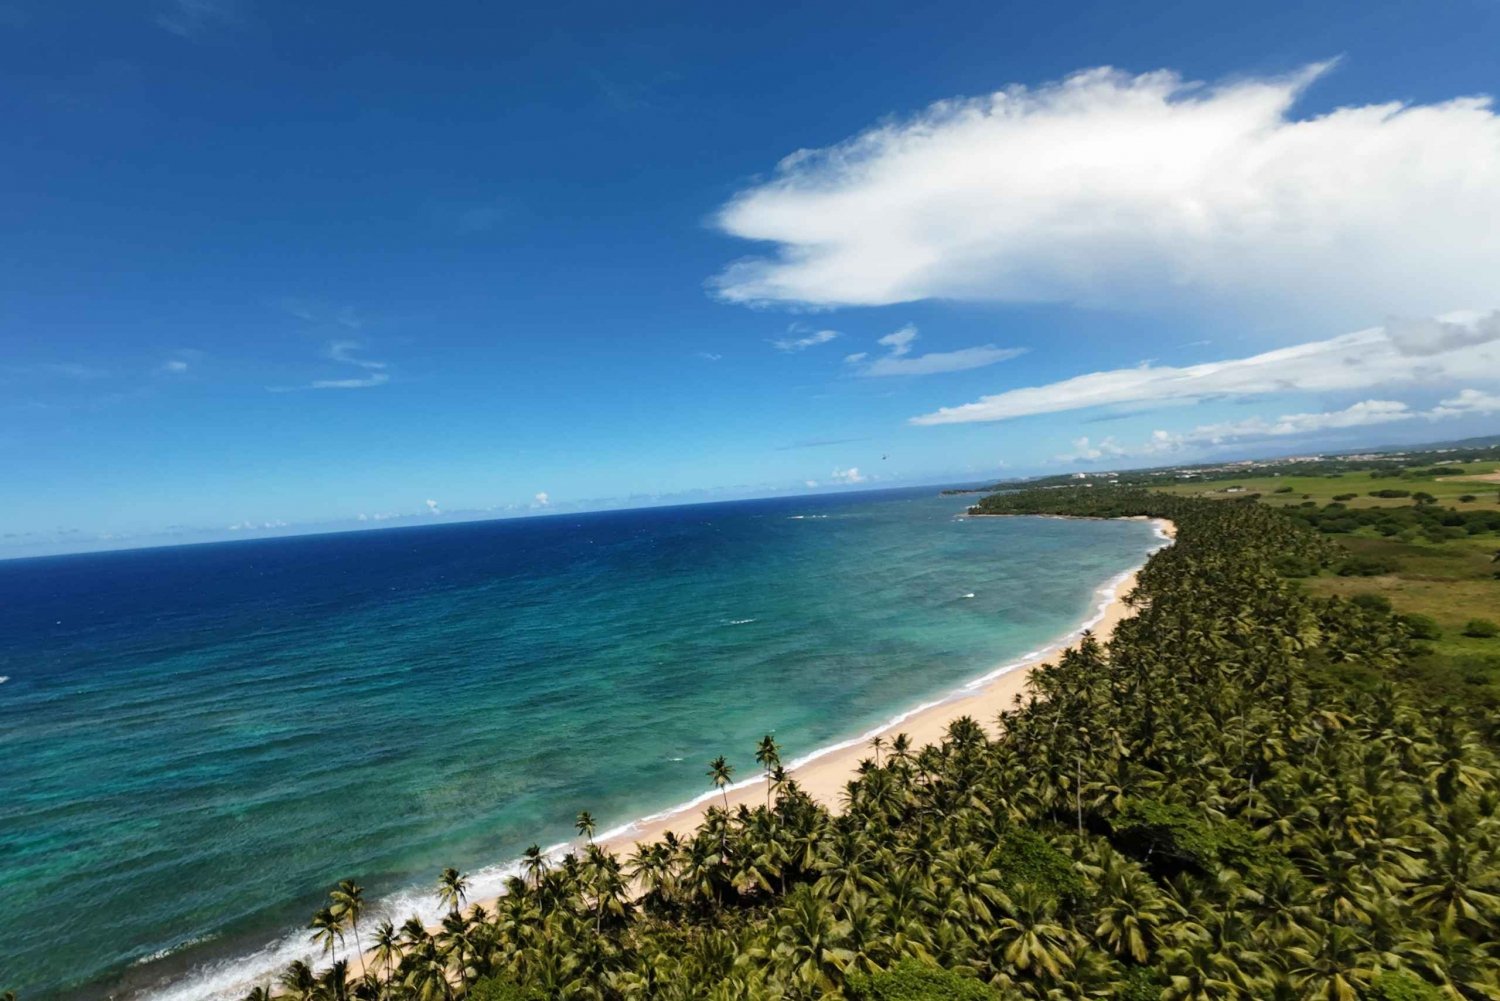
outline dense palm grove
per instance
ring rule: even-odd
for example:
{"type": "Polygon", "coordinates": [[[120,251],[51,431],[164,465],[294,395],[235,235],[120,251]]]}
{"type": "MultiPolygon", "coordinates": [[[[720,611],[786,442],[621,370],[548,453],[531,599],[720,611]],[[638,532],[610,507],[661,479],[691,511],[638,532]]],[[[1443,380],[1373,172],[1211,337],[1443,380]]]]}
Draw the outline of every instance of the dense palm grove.
{"type": "Polygon", "coordinates": [[[1178,543],[1151,558],[1132,600],[1139,608],[1106,649],[1090,640],[1034,674],[1034,696],[1005,716],[999,740],[969,719],[954,722],[943,745],[915,748],[902,736],[874,749],[836,816],[813,801],[781,769],[769,740],[757,756],[767,770],[766,805],[712,810],[698,831],[616,856],[590,843],[554,866],[535,850],[492,911],[465,904],[463,876],[449,870],[440,887],[450,913],[440,929],[359,925],[359,888],[345,883],[313,924],[331,949],[345,940],[373,957],[363,978],[344,961],[320,977],[298,964],[273,989],[281,997],[634,999],[881,998],[1359,999],[1500,998],[1500,861],[1496,754],[1486,736],[1455,712],[1437,712],[1392,682],[1411,643],[1401,622],[1382,610],[1304,595],[1274,568],[1285,561],[1327,564],[1336,550],[1302,521],[1252,503],[1196,500],[1126,489],[1019,492],[985,498],[981,512],[1165,516],[1178,524],[1178,543]]]}
{"type": "Polygon", "coordinates": [[[759,749],[767,772],[766,805],[712,810],[698,831],[616,856],[590,843],[554,865],[535,850],[492,910],[468,904],[462,875],[447,871],[439,889],[450,913],[439,929],[364,919],[360,888],[346,882],[314,920],[314,935],[345,957],[323,974],[299,963],[254,997],[436,999],[918,999],[1356,999],[1500,998],[1500,862],[1496,755],[1486,735],[1456,712],[1438,712],[1394,683],[1410,642],[1402,623],[1384,611],[1306,595],[1274,569],[1288,558],[1317,565],[1335,558],[1332,544],[1301,521],[1253,503],[1201,501],[1121,488],[1032,491],[986,497],[982,512],[1168,517],[1178,525],[1178,544],[1153,556],[1132,599],[1140,614],[1122,624],[1107,649],[1089,640],[1034,676],[1034,696],[1003,717],[1003,736],[992,740],[974,720],[956,720],[942,745],[916,748],[901,736],[875,748],[834,816],[779,770],[774,743],[759,749]]]}

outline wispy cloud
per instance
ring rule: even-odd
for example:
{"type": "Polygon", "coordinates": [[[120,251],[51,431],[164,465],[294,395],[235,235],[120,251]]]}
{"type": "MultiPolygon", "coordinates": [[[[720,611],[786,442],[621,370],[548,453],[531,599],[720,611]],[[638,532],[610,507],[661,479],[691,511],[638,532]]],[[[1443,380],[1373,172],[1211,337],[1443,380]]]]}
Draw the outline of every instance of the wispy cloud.
{"type": "Polygon", "coordinates": [[[1420,383],[1452,385],[1475,378],[1500,381],[1500,310],[1482,316],[1453,314],[1435,321],[1405,321],[1241,358],[1189,366],[1144,365],[1087,374],[1044,385],[1010,390],[913,418],[911,424],[926,425],[995,421],[1104,406],[1196,400],[1224,396],[1255,396],[1294,392],[1356,391],[1420,383]]]}
{"type": "Polygon", "coordinates": [[[351,330],[361,330],[365,325],[365,320],[353,306],[346,305],[336,306],[300,298],[288,298],[279,301],[276,305],[282,310],[292,316],[310,323],[322,326],[339,326],[351,330]]]}
{"type": "Polygon", "coordinates": [[[783,352],[799,352],[811,347],[827,343],[838,338],[839,332],[829,329],[811,331],[799,324],[793,324],[788,329],[789,336],[771,341],[772,346],[783,352]]]}
{"type": "Polygon", "coordinates": [[[717,215],[720,228],[737,237],[776,244],[776,253],[730,265],[715,282],[728,301],[826,306],[891,304],[926,299],[1038,301],[1182,309],[1196,303],[1348,322],[1372,312],[1428,315],[1461,304],[1486,305],[1500,273],[1500,121],[1489,97],[1462,97],[1423,106],[1391,103],[1348,106],[1311,118],[1294,118],[1292,107],[1331,64],[1315,64],[1284,76],[1243,77],[1207,87],[1166,71],[1134,76],[1109,68],[1090,69],[1036,89],[1015,86],[984,96],[940,102],[907,119],[882,122],[842,143],[786,156],[771,179],[741,192],[717,215]]]}
{"type": "Polygon", "coordinates": [[[980,368],[1016,357],[1025,352],[1023,348],[998,348],[991,344],[945,352],[937,352],[920,355],[911,355],[912,345],[918,336],[917,328],[911,324],[881,338],[876,342],[888,350],[883,356],[870,360],[867,353],[861,352],[846,356],[845,362],[856,367],[857,375],[869,377],[910,376],[938,374],[980,368]]]}
{"type": "Polygon", "coordinates": [[[835,445],[859,442],[869,440],[862,437],[845,437],[843,438],[813,439],[795,442],[774,447],[776,451],[784,451],[823,447],[835,445]]]}
{"type": "Polygon", "coordinates": [[[195,39],[216,28],[232,26],[240,22],[241,6],[236,0],[165,0],[160,5],[154,22],[166,31],[184,38],[195,39]]]}
{"type": "Polygon", "coordinates": [[[317,379],[303,385],[266,387],[272,392],[288,392],[300,390],[341,390],[371,388],[384,385],[390,381],[387,363],[357,356],[356,352],[365,348],[362,342],[347,340],[331,341],[326,350],[326,357],[335,362],[356,367],[366,370],[366,375],[340,378],[317,379]]]}
{"type": "Polygon", "coordinates": [[[860,472],[859,467],[852,467],[846,468],[836,468],[832,471],[831,480],[836,483],[850,485],[866,482],[867,477],[860,472]]]}

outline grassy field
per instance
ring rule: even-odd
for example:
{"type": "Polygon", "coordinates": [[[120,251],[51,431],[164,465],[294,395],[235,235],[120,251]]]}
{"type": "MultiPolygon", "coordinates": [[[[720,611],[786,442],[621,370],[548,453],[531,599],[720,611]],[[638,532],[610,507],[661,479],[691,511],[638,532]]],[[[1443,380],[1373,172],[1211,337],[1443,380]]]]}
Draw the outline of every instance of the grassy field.
{"type": "Polygon", "coordinates": [[[1187,482],[1159,488],[1180,495],[1227,499],[1247,493],[1259,493],[1264,503],[1300,504],[1305,499],[1325,505],[1344,493],[1356,496],[1343,502],[1353,507],[1398,506],[1410,504],[1410,498],[1382,498],[1370,496],[1370,492],[1385,489],[1401,489],[1432,494],[1440,504],[1453,507],[1495,509],[1500,507],[1500,482],[1477,478],[1500,474],[1500,462],[1479,462],[1463,465],[1463,475],[1393,477],[1375,475],[1370,472],[1353,472],[1323,476],[1288,476],[1266,475],[1211,482],[1187,482]],[[1470,495],[1475,496],[1475,501],[1463,502],[1459,498],[1470,495]]]}
{"type": "MultiPolygon", "coordinates": [[[[1463,635],[1467,622],[1477,618],[1500,622],[1500,536],[1492,532],[1467,537],[1435,539],[1414,531],[1385,538],[1369,527],[1328,536],[1350,552],[1350,556],[1381,564],[1388,569],[1377,574],[1341,576],[1336,567],[1300,581],[1310,593],[1351,598],[1361,595],[1383,596],[1397,614],[1426,616],[1438,625],[1439,635],[1422,641],[1425,652],[1415,659],[1409,678],[1472,709],[1500,711],[1500,637],[1482,638],[1463,635]]],[[[1370,496],[1371,490],[1394,489],[1428,493],[1437,499],[1433,507],[1463,511],[1500,509],[1500,463],[1469,463],[1462,475],[1374,476],[1364,471],[1325,476],[1258,476],[1207,483],[1183,483],[1161,488],[1173,493],[1226,500],[1258,493],[1260,503],[1291,507],[1340,503],[1351,509],[1411,507],[1412,497],[1384,498],[1370,496]]]]}

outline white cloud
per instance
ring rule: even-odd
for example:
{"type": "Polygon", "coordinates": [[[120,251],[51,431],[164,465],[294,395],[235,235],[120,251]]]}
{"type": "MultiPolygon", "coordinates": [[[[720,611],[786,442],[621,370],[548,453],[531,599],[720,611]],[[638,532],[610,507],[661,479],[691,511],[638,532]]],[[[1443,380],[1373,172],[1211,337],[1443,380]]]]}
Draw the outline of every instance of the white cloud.
{"type": "Polygon", "coordinates": [[[184,374],[188,372],[190,367],[188,362],[180,359],[170,359],[161,366],[161,371],[171,374],[184,374]]]}
{"type": "Polygon", "coordinates": [[[1072,441],[1073,452],[1057,456],[1057,461],[1096,461],[1106,458],[1116,458],[1130,454],[1118,444],[1113,437],[1108,437],[1093,443],[1089,437],[1083,436],[1072,441]]]}
{"type": "Polygon", "coordinates": [[[1444,329],[1455,325],[1473,333],[1456,338],[1445,332],[1437,342],[1405,338],[1421,324],[1406,324],[1400,342],[1384,328],[1373,328],[1329,339],[1279,349],[1244,358],[1186,366],[1147,365],[1092,373],[1044,385],[1010,390],[913,418],[911,424],[928,425],[991,421],[1104,406],[1198,400],[1210,397],[1260,395],[1298,391],[1358,391],[1379,387],[1425,383],[1438,384],[1485,378],[1500,380],[1500,329],[1499,312],[1484,316],[1451,314],[1440,322],[1444,329]]]}
{"type": "Polygon", "coordinates": [[[898,357],[906,355],[910,350],[911,345],[918,335],[916,326],[908,325],[899,330],[879,338],[877,343],[890,349],[889,353],[891,357],[898,357]]]}
{"type": "Polygon", "coordinates": [[[694,355],[703,360],[711,362],[716,362],[722,360],[723,354],[705,351],[697,351],[694,355]]]}
{"type": "Polygon", "coordinates": [[[157,26],[181,37],[193,38],[218,25],[233,25],[239,20],[238,4],[230,0],[169,0],[161,5],[155,19],[157,26]]]}
{"type": "Polygon", "coordinates": [[[385,371],[387,363],[357,356],[356,352],[365,348],[361,342],[353,340],[337,340],[329,343],[325,351],[326,357],[336,362],[357,367],[366,370],[368,375],[337,379],[321,379],[299,386],[267,387],[271,392],[287,392],[304,389],[321,390],[335,390],[368,388],[382,386],[390,381],[390,375],[385,371]]]}
{"type": "Polygon", "coordinates": [[[1123,446],[1111,437],[1091,446],[1088,438],[1076,439],[1073,452],[1055,457],[1060,461],[1087,462],[1131,456],[1161,456],[1185,450],[1208,448],[1246,439],[1267,439],[1311,434],[1324,431],[1374,426],[1423,418],[1430,420],[1500,412],[1500,396],[1472,389],[1465,389],[1426,412],[1400,401],[1372,399],[1358,402],[1340,410],[1321,412],[1288,414],[1269,419],[1257,416],[1238,421],[1201,425],[1183,432],[1156,429],[1147,441],[1135,446],[1123,446]]]}
{"type": "Polygon", "coordinates": [[[1312,118],[1292,118],[1291,108],[1327,64],[1282,77],[1241,78],[1211,86],[1187,82],[1168,70],[1134,77],[1108,68],[1083,71],[1057,83],[941,102],[908,119],[879,124],[835,146],[792,153],[770,179],[738,194],[718,214],[719,227],[734,236],[778,244],[775,255],[736,262],[714,279],[720,295],[734,302],[874,306],[932,298],[1125,306],[1206,302],[1344,322],[1386,313],[1428,316],[1459,304],[1490,305],[1500,259],[1500,120],[1487,97],[1461,97],[1428,106],[1390,103],[1344,107],[1312,118]]]}
{"type": "Polygon", "coordinates": [[[1430,412],[1432,417],[1442,417],[1491,414],[1500,413],[1500,395],[1480,391],[1471,388],[1461,390],[1454,398],[1442,400],[1440,404],[1430,412]]]}
{"type": "Polygon", "coordinates": [[[845,469],[836,468],[832,471],[831,478],[834,482],[842,484],[857,484],[865,482],[867,478],[859,472],[858,466],[845,469]]]}
{"type": "Polygon", "coordinates": [[[806,488],[816,488],[819,484],[817,480],[808,479],[804,481],[806,488]]]}
{"type": "Polygon", "coordinates": [[[789,335],[803,334],[803,336],[792,336],[771,341],[772,345],[779,350],[786,352],[796,352],[831,341],[841,335],[836,331],[827,329],[806,333],[803,328],[795,324],[789,328],[789,335]]]}
{"type": "Polygon", "coordinates": [[[429,513],[434,515],[438,515],[442,513],[436,500],[432,499],[426,499],[424,503],[429,513]]]}
{"type": "Polygon", "coordinates": [[[353,354],[365,346],[360,342],[352,340],[342,340],[332,342],[328,345],[327,354],[329,358],[335,361],[373,370],[379,370],[387,368],[386,363],[357,357],[353,354]]]}
{"type": "Polygon", "coordinates": [[[548,492],[542,491],[534,494],[534,507],[544,508],[550,506],[550,498],[548,492]]]}
{"type": "Polygon", "coordinates": [[[377,387],[383,385],[389,381],[389,374],[377,372],[365,377],[341,379],[315,380],[302,388],[317,389],[351,389],[377,387]]]}
{"type": "Polygon", "coordinates": [[[857,374],[870,377],[927,375],[958,371],[982,367],[1013,358],[1025,352],[1022,348],[996,348],[992,344],[946,352],[937,352],[911,357],[912,344],[918,337],[917,327],[909,325],[881,338],[876,342],[888,349],[885,355],[867,362],[868,355],[864,352],[849,355],[844,359],[847,364],[859,366],[857,374]]]}

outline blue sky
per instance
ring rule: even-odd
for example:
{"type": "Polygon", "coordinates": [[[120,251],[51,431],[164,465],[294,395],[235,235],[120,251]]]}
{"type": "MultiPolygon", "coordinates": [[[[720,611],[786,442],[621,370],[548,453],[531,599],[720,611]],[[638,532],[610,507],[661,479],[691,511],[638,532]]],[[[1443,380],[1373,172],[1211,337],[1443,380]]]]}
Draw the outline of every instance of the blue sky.
{"type": "Polygon", "coordinates": [[[720,5],[288,3],[232,0],[0,0],[0,85],[7,121],[0,164],[0,554],[373,524],[390,516],[424,519],[939,481],[1491,433],[1500,427],[1500,126],[1485,97],[1499,90],[1500,6],[1491,1],[1414,4],[897,4],[764,6],[752,12],[720,5]]]}

